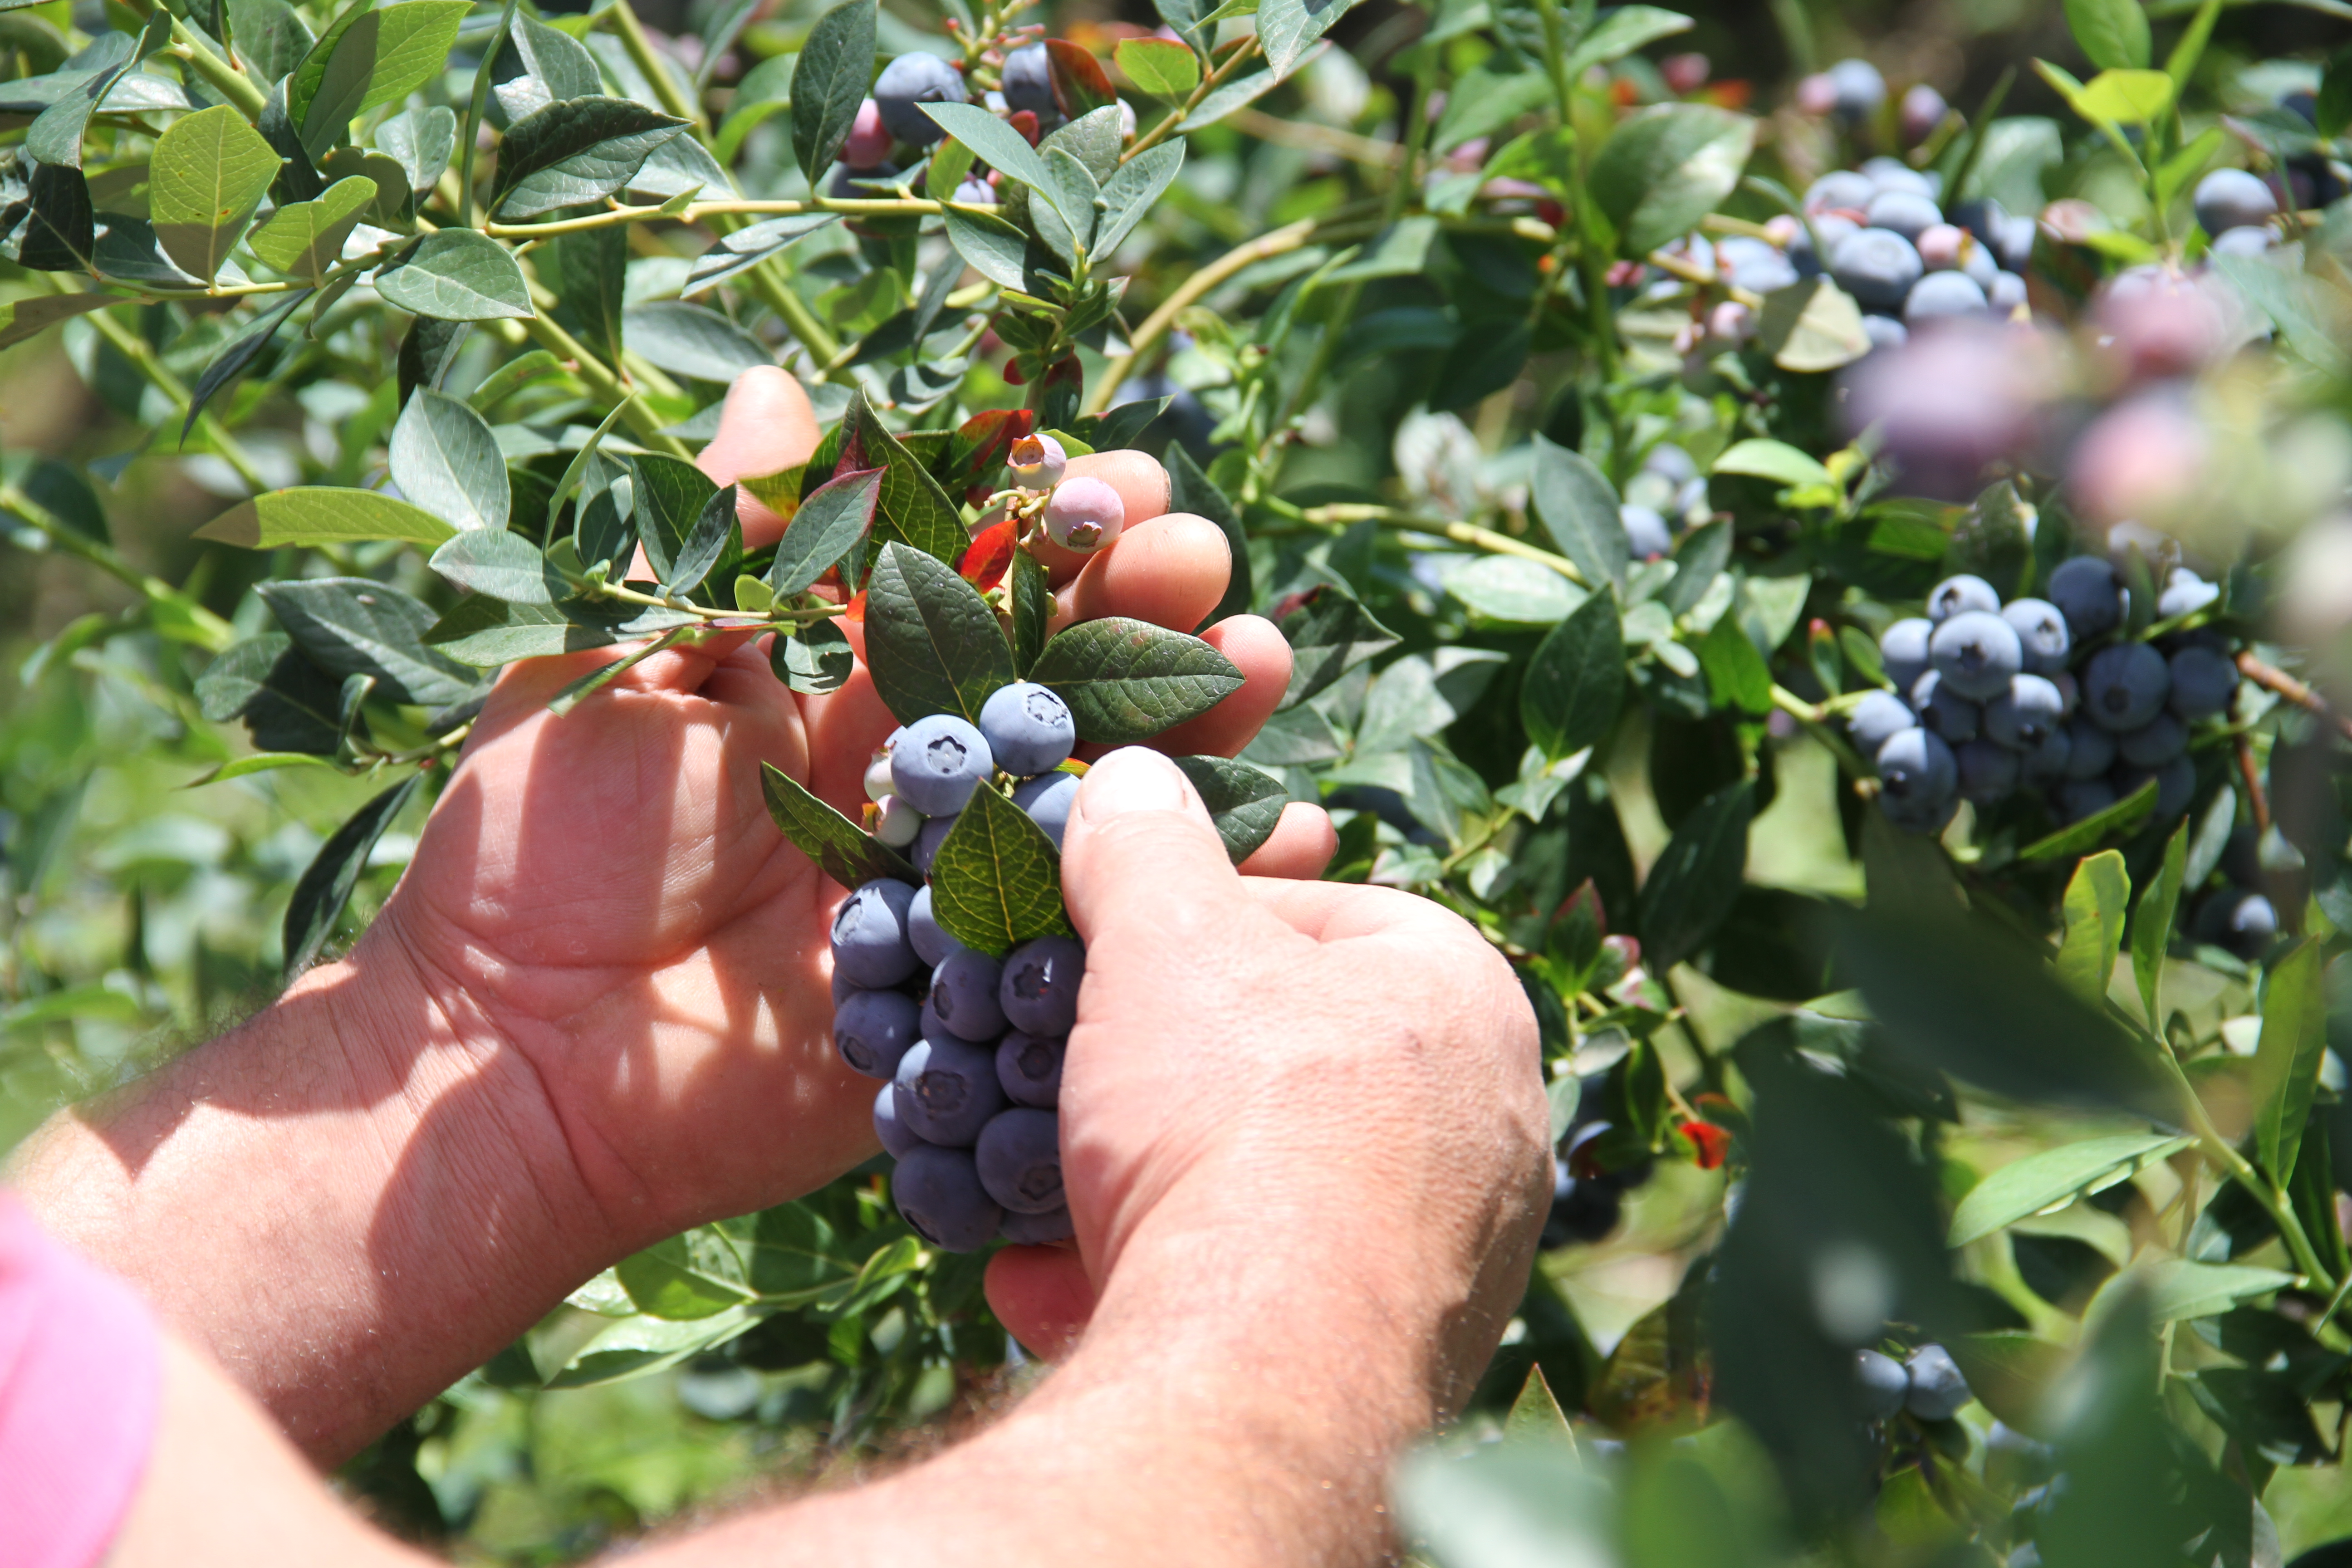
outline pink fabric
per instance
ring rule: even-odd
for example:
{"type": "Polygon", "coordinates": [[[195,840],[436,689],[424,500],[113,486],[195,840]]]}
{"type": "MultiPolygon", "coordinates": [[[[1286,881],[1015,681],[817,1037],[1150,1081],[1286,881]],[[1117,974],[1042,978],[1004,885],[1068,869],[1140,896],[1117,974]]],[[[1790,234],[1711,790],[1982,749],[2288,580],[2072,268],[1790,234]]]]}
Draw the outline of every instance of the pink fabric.
{"type": "Polygon", "coordinates": [[[147,1463],[158,1416],[162,1362],[157,1326],[144,1303],[125,1285],[47,1237],[14,1196],[0,1190],[0,1568],[95,1568],[122,1524],[147,1463]]]}

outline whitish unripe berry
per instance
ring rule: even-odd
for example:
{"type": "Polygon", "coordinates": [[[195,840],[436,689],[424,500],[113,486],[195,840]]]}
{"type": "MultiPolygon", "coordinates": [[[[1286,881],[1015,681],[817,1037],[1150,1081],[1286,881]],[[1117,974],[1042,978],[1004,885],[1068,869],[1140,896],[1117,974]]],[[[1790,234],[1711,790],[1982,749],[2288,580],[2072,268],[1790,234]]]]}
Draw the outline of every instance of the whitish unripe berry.
{"type": "Polygon", "coordinates": [[[1044,518],[1045,533],[1057,546],[1077,552],[1091,552],[1114,542],[1124,525],[1126,510],[1117,491],[1106,481],[1083,476],[1057,483],[1047,502],[1044,518]]]}

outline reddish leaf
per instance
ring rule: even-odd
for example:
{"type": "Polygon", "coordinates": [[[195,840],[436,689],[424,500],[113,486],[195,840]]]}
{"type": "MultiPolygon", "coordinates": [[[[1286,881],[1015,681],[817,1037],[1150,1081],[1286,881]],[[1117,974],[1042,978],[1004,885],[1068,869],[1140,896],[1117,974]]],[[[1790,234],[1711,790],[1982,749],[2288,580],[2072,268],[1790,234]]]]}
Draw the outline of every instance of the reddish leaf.
{"type": "Polygon", "coordinates": [[[1727,1131],[1706,1121],[1692,1120],[1681,1122],[1678,1131],[1693,1147],[1695,1163],[1702,1170],[1714,1170],[1722,1167],[1727,1155],[1730,1141],[1727,1131]]]}
{"type": "Polygon", "coordinates": [[[865,591],[861,591],[848,602],[843,618],[848,621],[862,623],[866,613],[867,595],[865,591]]]}
{"type": "Polygon", "coordinates": [[[1032,110],[1023,110],[1015,111],[1007,117],[1009,124],[1023,135],[1034,148],[1039,142],[1042,135],[1036,115],[1032,110]]]}
{"type": "Polygon", "coordinates": [[[1006,461],[1012,444],[1034,431],[1035,415],[1032,409],[988,410],[974,416],[958,429],[950,447],[949,485],[983,479],[1006,461]]]}
{"type": "Polygon", "coordinates": [[[959,574],[983,594],[1000,584],[1010,568],[1018,534],[1013,520],[1007,518],[982,530],[974,539],[959,563],[959,574]]]}
{"type": "Polygon", "coordinates": [[[1063,39],[1050,39],[1046,41],[1052,87],[1057,106],[1066,119],[1074,120],[1116,100],[1116,92],[1099,61],[1081,47],[1063,39]]]}

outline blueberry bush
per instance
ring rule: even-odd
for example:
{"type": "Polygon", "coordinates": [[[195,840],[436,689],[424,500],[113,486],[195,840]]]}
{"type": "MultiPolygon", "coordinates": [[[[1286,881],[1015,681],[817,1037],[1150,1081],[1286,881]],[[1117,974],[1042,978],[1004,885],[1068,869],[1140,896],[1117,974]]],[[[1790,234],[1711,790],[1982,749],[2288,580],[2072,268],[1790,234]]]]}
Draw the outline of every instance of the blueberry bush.
{"type": "MultiPolygon", "coordinates": [[[[2336,2],[1613,5],[1568,0],[1132,0],[1119,10],[717,0],[559,10],[514,0],[46,0],[0,10],[0,1141],[220,1027],[362,928],[394,882],[499,668],[563,652],[768,633],[775,679],[819,694],[849,678],[852,618],[899,731],[841,800],[767,773],[773,825],[838,882],[835,1042],[877,1089],[879,1158],[807,1199],[692,1230],[623,1263],[351,1465],[341,1484],[395,1526],[480,1560],[550,1562],[780,1471],[808,1477],[915,1442],[1035,1376],[980,1297],[987,1247],[1064,1237],[1055,1099],[1083,954],[1061,910],[1055,854],[1084,747],[1149,740],[1240,683],[1209,642],[1129,621],[1051,626],[1041,550],[1098,550],[1124,522],[1118,493],[1068,459],[1141,447],[1233,550],[1224,615],[1266,616],[1296,658],[1281,709],[1240,757],[1183,760],[1238,860],[1294,799],[1330,809],[1341,845],[1328,876],[1409,888],[1469,918],[1516,963],[1541,1025],[1559,1160],[1543,1257],[1473,1408],[1395,1479],[1403,1547],[1429,1563],[2319,1564],[2352,1560],[2339,1465],[2351,1398],[2351,874],[2344,628],[2352,622],[2352,11],[2336,2]],[[821,433],[805,464],[716,486],[693,464],[742,376],[791,377],[821,433]],[[743,497],[787,520],[778,542],[745,547],[743,497]]],[[[616,663],[554,695],[559,714],[596,702],[616,663]]]]}

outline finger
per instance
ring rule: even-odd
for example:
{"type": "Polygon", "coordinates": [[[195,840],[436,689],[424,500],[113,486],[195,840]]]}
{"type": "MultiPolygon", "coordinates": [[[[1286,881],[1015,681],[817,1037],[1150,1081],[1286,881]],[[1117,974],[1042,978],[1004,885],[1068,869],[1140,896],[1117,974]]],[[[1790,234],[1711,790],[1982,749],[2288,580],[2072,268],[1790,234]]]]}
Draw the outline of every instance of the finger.
{"type": "Polygon", "coordinates": [[[1128,526],[1109,550],[1097,552],[1069,586],[1056,595],[1055,628],[1071,621],[1124,616],[1188,633],[1205,619],[1223,595],[1231,571],[1231,548],[1222,529],[1208,520],[1186,513],[1171,513],[1128,526]]]}
{"type": "Polygon", "coordinates": [[[1063,883],[1067,910],[1081,937],[1090,942],[1124,923],[1164,932],[1171,923],[1223,928],[1231,916],[1246,921],[1252,913],[1209,815],[1184,775],[1165,757],[1138,746],[1115,750],[1093,764],[1077,792],[1064,840],[1063,883]]]}
{"type": "Polygon", "coordinates": [[[1338,837],[1328,814],[1319,806],[1294,801],[1285,806],[1272,836],[1240,864],[1243,876],[1307,880],[1318,878],[1338,849],[1338,837]]]}
{"type": "Polygon", "coordinates": [[[1326,942],[1370,936],[1401,936],[1416,942],[1447,944],[1460,942],[1466,933],[1484,946],[1473,928],[1433,901],[1393,889],[1354,883],[1297,880],[1250,876],[1242,882],[1243,890],[1259,906],[1300,933],[1326,942]]]}
{"type": "MultiPolygon", "coordinates": [[[[1168,512],[1171,489],[1166,469],[1148,454],[1124,449],[1076,457],[1069,460],[1064,478],[1088,477],[1102,479],[1119,494],[1127,529],[1168,512]]],[[[1051,581],[1057,585],[1076,576],[1091,556],[1063,550],[1042,538],[1034,548],[1039,561],[1048,568],[1051,581]]]]}
{"type": "Polygon", "coordinates": [[[1291,647],[1270,621],[1255,616],[1236,616],[1202,633],[1203,639],[1220,650],[1241,671],[1245,684],[1203,715],[1166,731],[1152,740],[1153,747],[1171,754],[1234,756],[1248,744],[1280,703],[1288,686],[1292,667],[1291,647]]]}
{"type": "MultiPolygon", "coordinates": [[[[820,432],[810,399],[797,380],[781,367],[757,366],[741,373],[730,388],[722,405],[719,432],[697,458],[697,466],[719,486],[775,473],[806,461],[820,443],[820,432]]],[[[775,542],[783,534],[784,521],[747,489],[738,493],[737,513],[747,551],[775,542]]]]}
{"type": "Polygon", "coordinates": [[[1003,1249],[990,1259],[984,1278],[984,1290],[991,1308],[1005,1329],[1025,1349],[1047,1362],[1062,1360],[1075,1345],[1091,1316],[1097,1298],[1079,1255],[1075,1249],[1046,1247],[1013,1247],[1003,1249]]]}

